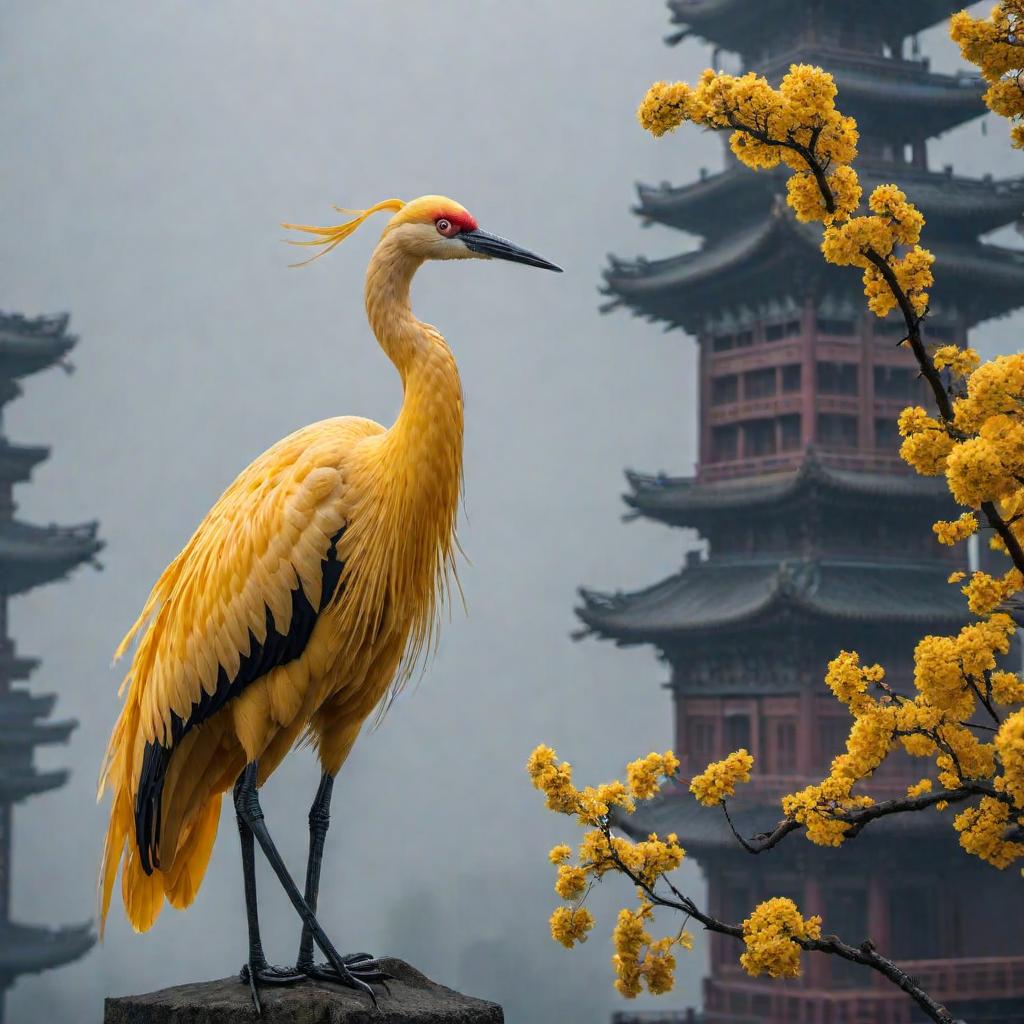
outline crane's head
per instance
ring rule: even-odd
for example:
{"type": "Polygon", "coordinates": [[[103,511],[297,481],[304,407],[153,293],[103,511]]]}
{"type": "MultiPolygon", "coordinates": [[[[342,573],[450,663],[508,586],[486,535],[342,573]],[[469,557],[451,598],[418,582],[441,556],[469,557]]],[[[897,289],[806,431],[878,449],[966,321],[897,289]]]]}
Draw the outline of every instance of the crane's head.
{"type": "Polygon", "coordinates": [[[561,268],[540,256],[503,238],[480,229],[475,218],[460,204],[444,196],[428,195],[406,203],[396,199],[386,200],[364,211],[337,209],[342,212],[358,214],[353,220],[331,227],[314,227],[309,225],[287,224],[283,226],[317,236],[309,241],[296,241],[291,244],[320,247],[321,251],[305,262],[309,262],[330,251],[351,234],[371,215],[382,210],[395,211],[382,236],[403,251],[421,260],[480,259],[500,259],[560,272],[561,268]]]}

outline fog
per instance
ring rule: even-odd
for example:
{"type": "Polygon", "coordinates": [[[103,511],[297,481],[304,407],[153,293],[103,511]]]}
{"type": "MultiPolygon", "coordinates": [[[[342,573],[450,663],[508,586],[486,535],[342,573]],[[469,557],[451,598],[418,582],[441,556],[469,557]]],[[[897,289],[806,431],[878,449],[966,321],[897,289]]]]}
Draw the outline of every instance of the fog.
{"type": "MultiPolygon", "coordinates": [[[[622,467],[688,473],[695,457],[696,395],[693,341],[619,313],[602,317],[596,289],[606,252],[665,256],[695,243],[663,228],[644,231],[630,211],[634,180],[683,182],[720,165],[720,139],[690,130],[658,143],[639,130],[632,113],[652,79],[695,77],[710,57],[706,45],[663,46],[668,21],[661,1],[535,0],[216,2],[37,0],[6,5],[0,16],[0,308],[32,314],[70,311],[78,344],[73,377],[54,370],[26,381],[25,396],[7,409],[5,429],[15,442],[53,444],[53,457],[17,495],[21,516],[39,522],[101,521],[103,572],[86,569],[12,602],[12,632],[22,653],[43,656],[32,688],[60,693],[56,715],[80,720],[69,747],[40,751],[40,763],[72,767],[69,784],[16,810],[13,908],[17,919],[50,925],[89,919],[107,808],[94,805],[96,769],[118,709],[112,653],[158,575],[232,476],[274,440],[311,421],[348,412],[390,422],[401,400],[398,377],[367,330],[361,277],[383,217],[311,267],[293,271],[279,221],[329,222],[331,203],[361,207],[387,197],[442,192],[466,204],[483,226],[564,265],[562,276],[496,263],[427,265],[416,280],[414,309],[447,336],[461,367],[466,397],[466,498],[459,529],[467,610],[454,606],[436,658],[375,733],[367,729],[337,782],[319,915],[340,948],[400,955],[442,983],[504,1003],[508,1020],[585,1024],[621,1008],[608,965],[614,909],[632,890],[609,879],[592,898],[599,922],[588,944],[570,953],[549,941],[547,918],[556,901],[546,849],[577,834],[574,824],[547,813],[522,769],[531,748],[548,741],[590,782],[620,773],[626,760],[672,743],[665,673],[650,650],[571,641],[575,587],[638,588],[675,570],[691,537],[651,525],[621,523],[622,467]]],[[[8,996],[9,1020],[100,1021],[103,997],[234,973],[246,955],[238,846],[228,813],[198,902],[184,914],[166,910],[150,934],[132,934],[115,899],[106,942],[73,966],[21,980],[8,996]]],[[[263,791],[268,823],[288,863],[301,873],[318,768],[308,751],[294,752],[263,791]]],[[[932,145],[931,160],[966,173],[1013,174],[1005,125],[989,116],[932,145]]],[[[286,964],[295,956],[299,922],[264,871],[261,907],[267,955],[286,964]]],[[[683,958],[676,994],[638,1006],[698,1006],[706,950],[683,958]]],[[[1014,346],[1020,318],[987,326],[978,334],[987,350],[1014,346]]],[[[958,66],[940,28],[921,38],[937,69],[958,66]]],[[[699,870],[688,865],[682,881],[699,893],[699,870]]]]}

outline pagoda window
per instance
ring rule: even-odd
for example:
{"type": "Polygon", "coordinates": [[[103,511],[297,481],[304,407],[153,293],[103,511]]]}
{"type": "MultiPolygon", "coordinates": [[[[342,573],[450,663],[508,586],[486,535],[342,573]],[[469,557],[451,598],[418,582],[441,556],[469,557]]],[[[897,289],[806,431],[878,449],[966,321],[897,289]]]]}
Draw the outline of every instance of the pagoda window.
{"type": "Polygon", "coordinates": [[[774,367],[746,372],[743,376],[743,396],[746,400],[770,397],[776,394],[776,375],[774,367]]]}
{"type": "Polygon", "coordinates": [[[858,428],[857,417],[848,415],[821,413],[818,417],[818,439],[821,444],[836,448],[856,448],[858,439],[858,428]]]}
{"type": "Polygon", "coordinates": [[[744,452],[746,456],[756,457],[775,454],[777,447],[775,424],[774,419],[759,419],[749,421],[744,424],[744,452]]]}
{"type": "Polygon", "coordinates": [[[856,332],[856,323],[852,320],[828,318],[819,318],[817,321],[817,329],[820,334],[845,337],[854,335],[856,332]]]}
{"type": "Polygon", "coordinates": [[[725,335],[718,335],[713,338],[712,348],[714,352],[719,352],[731,350],[734,346],[735,342],[735,337],[730,333],[725,335]]]}
{"type": "Polygon", "coordinates": [[[850,725],[849,719],[836,716],[825,716],[820,720],[818,761],[820,766],[828,766],[834,758],[845,751],[850,725]]]}
{"type": "MultiPolygon", "coordinates": [[[[829,930],[841,935],[863,935],[867,933],[867,892],[865,886],[847,885],[830,886],[825,884],[824,905],[828,908],[829,930]]],[[[832,980],[844,987],[864,985],[863,969],[858,965],[832,956],[830,960],[832,980]]]]}
{"type": "Polygon", "coordinates": [[[937,917],[936,894],[929,886],[909,884],[901,879],[897,894],[889,906],[889,949],[893,957],[914,960],[940,958],[944,952],[941,947],[939,923],[937,917]]]}
{"type": "Polygon", "coordinates": [[[765,338],[767,342],[775,341],[800,334],[801,325],[799,320],[793,320],[782,323],[768,324],[765,329],[765,338]]]}
{"type": "Polygon", "coordinates": [[[874,389],[876,398],[893,399],[904,401],[909,401],[916,398],[915,376],[909,368],[902,367],[874,366],[874,389]]]}
{"type": "Polygon", "coordinates": [[[745,330],[737,333],[735,336],[735,347],[740,348],[749,347],[754,344],[754,338],[753,331],[749,330],[745,330]]]}
{"type": "Polygon", "coordinates": [[[724,733],[726,753],[743,748],[750,750],[752,733],[750,715],[743,713],[731,713],[726,712],[724,733]]]}
{"type": "Polygon", "coordinates": [[[795,719],[769,719],[768,748],[765,752],[769,772],[776,775],[789,775],[795,773],[797,765],[797,724],[795,719]]]}
{"type": "Polygon", "coordinates": [[[736,402],[738,398],[738,376],[733,374],[725,376],[712,378],[712,405],[720,405],[736,402]]]}
{"type": "Polygon", "coordinates": [[[802,440],[801,421],[801,414],[787,414],[779,418],[780,432],[780,446],[783,451],[791,451],[800,449],[802,440]]]}
{"type": "Polygon", "coordinates": [[[802,368],[800,363],[784,365],[781,369],[782,373],[782,392],[787,393],[797,392],[801,390],[802,375],[802,368]]]}
{"type": "Polygon", "coordinates": [[[817,362],[817,379],[818,391],[823,394],[830,394],[856,396],[858,392],[858,366],[852,363],[817,362]]]}
{"type": "Polygon", "coordinates": [[[689,717],[686,726],[686,752],[690,771],[695,772],[703,771],[706,766],[717,757],[718,753],[716,746],[716,723],[714,719],[709,717],[689,717]]]}
{"type": "Polygon", "coordinates": [[[875,448],[891,451],[896,451],[900,445],[900,437],[896,421],[893,417],[875,418],[875,448]]]}
{"type": "Polygon", "coordinates": [[[907,331],[905,323],[902,318],[898,319],[894,318],[875,321],[874,334],[901,338],[906,335],[907,331]]]}
{"type": "Polygon", "coordinates": [[[711,449],[711,462],[734,461],[738,456],[738,442],[739,434],[738,427],[734,424],[715,427],[712,430],[711,449]]]}

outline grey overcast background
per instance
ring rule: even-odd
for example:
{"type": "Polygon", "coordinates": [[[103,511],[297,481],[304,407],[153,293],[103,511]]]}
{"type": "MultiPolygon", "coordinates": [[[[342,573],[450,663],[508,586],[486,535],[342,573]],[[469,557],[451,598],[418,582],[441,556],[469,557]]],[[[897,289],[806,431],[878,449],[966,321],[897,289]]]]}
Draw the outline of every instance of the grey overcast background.
{"type": "MultiPolygon", "coordinates": [[[[350,206],[438,191],[464,202],[481,222],[564,265],[563,277],[502,264],[428,265],[416,281],[415,309],[446,334],[460,362],[467,400],[466,500],[460,528],[468,615],[456,606],[427,675],[376,732],[364,734],[338,784],[320,910],[340,947],[398,954],[446,984],[503,1002],[512,1024],[602,1022],[621,1002],[612,990],[609,937],[615,904],[632,893],[610,880],[593,900],[600,921],[589,944],[569,953],[548,939],[547,918],[556,901],[545,851],[576,828],[546,812],[521,767],[535,743],[550,742],[592,782],[620,772],[627,759],[671,744],[669,703],[653,653],[570,641],[575,586],[640,587],[674,571],[690,538],[652,525],[620,523],[623,466],[688,472],[696,455],[693,341],[618,314],[602,318],[596,288],[605,253],[668,255],[694,243],[662,228],[643,232],[629,211],[635,180],[684,182],[720,164],[720,140],[691,130],[657,143],[637,128],[633,109],[652,79],[696,76],[710,56],[706,45],[663,46],[668,20],[661,0],[518,0],[242,2],[20,0],[0,11],[0,308],[35,313],[72,312],[74,377],[52,370],[30,381],[5,423],[13,440],[52,443],[54,456],[18,496],[22,516],[39,522],[101,520],[105,565],[14,601],[11,625],[21,651],[45,658],[32,686],[61,693],[57,715],[80,719],[69,748],[41,752],[44,763],[73,767],[70,784],[17,810],[13,906],[18,919],[55,924],[88,919],[107,808],[94,805],[96,769],[118,708],[111,653],[160,571],[233,475],[270,443],[307,422],[347,412],[390,422],[401,400],[398,379],[366,328],[361,299],[363,268],[384,221],[379,218],[314,267],[291,271],[279,221],[329,222],[332,202],[350,206]]],[[[115,902],[105,945],[74,966],[20,981],[9,998],[10,1021],[100,1021],[102,996],[234,973],[245,955],[243,904],[234,824],[228,815],[199,900],[185,915],[167,910],[149,935],[133,935],[115,902]]],[[[308,752],[295,753],[264,790],[268,820],[289,863],[301,871],[317,768],[308,752]]],[[[988,116],[931,145],[931,160],[971,174],[1019,172],[1002,123],[988,116]]],[[[273,959],[293,958],[299,925],[264,874],[264,933],[273,959]]],[[[649,1006],[696,1005],[706,956],[700,944],[683,962],[676,994],[649,1006]]],[[[977,332],[986,351],[1015,347],[1022,321],[1014,317],[977,332]]],[[[921,37],[938,70],[961,66],[941,27],[921,37]]],[[[685,881],[699,890],[699,871],[687,867],[685,881]]]]}

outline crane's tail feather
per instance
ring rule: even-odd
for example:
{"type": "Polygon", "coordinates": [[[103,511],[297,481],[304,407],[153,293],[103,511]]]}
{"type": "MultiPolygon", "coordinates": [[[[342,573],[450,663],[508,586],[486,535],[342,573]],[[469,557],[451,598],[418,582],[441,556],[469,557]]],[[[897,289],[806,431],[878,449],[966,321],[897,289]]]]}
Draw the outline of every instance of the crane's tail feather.
{"type": "Polygon", "coordinates": [[[291,265],[295,267],[302,266],[312,262],[331,251],[352,234],[373,214],[385,210],[397,212],[405,206],[403,200],[393,198],[380,202],[365,210],[349,210],[337,206],[333,207],[340,212],[356,213],[354,218],[339,225],[321,227],[290,223],[283,223],[285,229],[301,231],[318,237],[310,240],[287,240],[289,244],[300,246],[319,246],[322,250],[307,259],[291,265]]]}
{"type": "Polygon", "coordinates": [[[175,909],[184,909],[194,901],[207,868],[217,834],[221,808],[221,793],[210,796],[196,814],[183,841],[180,845],[170,869],[166,872],[164,890],[168,901],[175,909]]]}

